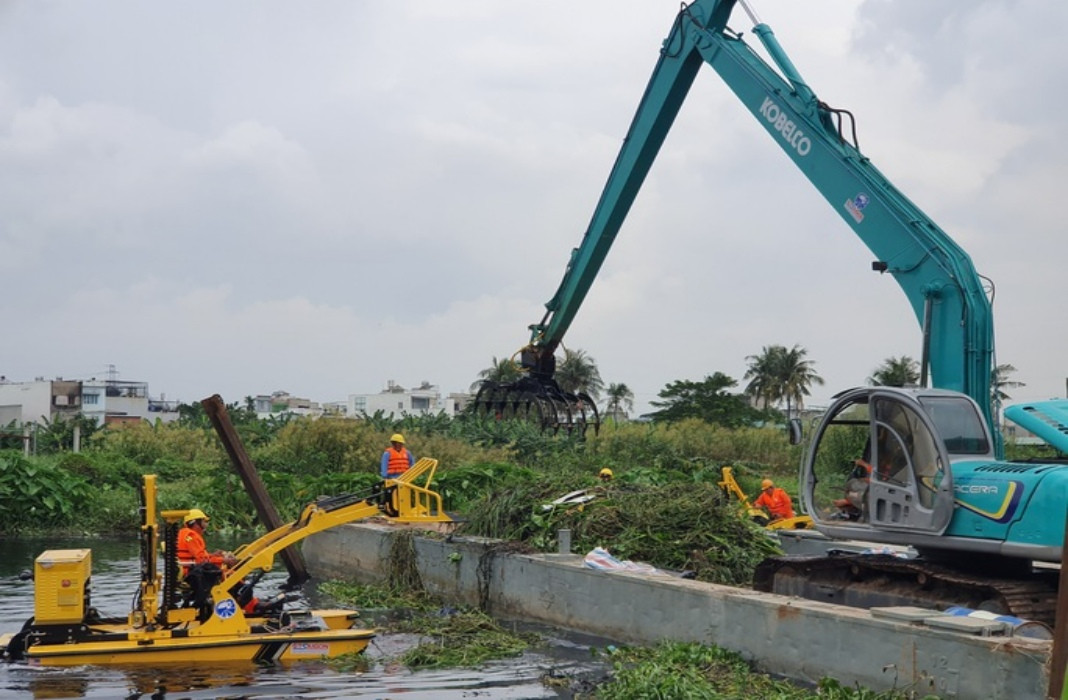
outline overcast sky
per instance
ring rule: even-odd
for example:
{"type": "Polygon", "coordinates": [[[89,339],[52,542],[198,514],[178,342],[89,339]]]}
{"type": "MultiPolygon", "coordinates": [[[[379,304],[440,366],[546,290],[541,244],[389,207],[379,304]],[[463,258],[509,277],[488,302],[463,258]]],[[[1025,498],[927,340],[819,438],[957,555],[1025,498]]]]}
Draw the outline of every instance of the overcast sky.
{"type": "MultiPolygon", "coordinates": [[[[679,5],[678,0],[174,2],[4,2],[0,14],[0,374],[10,379],[104,377],[112,364],[122,380],[148,381],[152,396],[191,402],[218,393],[228,402],[280,389],[321,402],[429,381],[445,392],[465,391],[494,357],[509,356],[525,344],[581,238],[679,5]]],[[[979,272],[994,281],[998,362],[1016,366],[1017,401],[1065,395],[1068,325],[1064,321],[1065,262],[1066,98],[1068,3],[1043,0],[948,2],[921,0],[752,0],[820,99],[857,115],[861,150],[970,254],[979,272]]],[[[864,381],[889,356],[921,354],[919,326],[896,282],[870,271],[871,255],[711,69],[705,66],[564,344],[593,356],[606,383],[626,382],[642,412],[668,382],[723,372],[742,382],[747,357],[772,344],[802,345],[825,380],[808,403],[824,406],[832,394],[864,381]]],[[[749,22],[738,7],[730,26],[749,31],[749,22]]]]}

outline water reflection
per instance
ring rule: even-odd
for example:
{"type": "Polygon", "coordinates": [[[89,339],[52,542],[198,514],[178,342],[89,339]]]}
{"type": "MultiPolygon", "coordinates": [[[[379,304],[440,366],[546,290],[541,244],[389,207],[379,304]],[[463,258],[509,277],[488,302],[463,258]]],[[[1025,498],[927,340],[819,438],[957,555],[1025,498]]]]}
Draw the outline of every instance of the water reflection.
{"type": "Polygon", "coordinates": [[[255,669],[240,670],[232,667],[206,668],[175,668],[171,669],[79,667],[71,668],[34,668],[13,664],[9,669],[12,682],[5,684],[9,689],[19,690],[24,682],[28,697],[37,699],[122,697],[135,698],[246,697],[250,686],[256,683],[255,669]]]}
{"type": "MultiPolygon", "coordinates": [[[[305,662],[289,666],[248,667],[232,665],[213,667],[170,666],[161,668],[88,666],[59,668],[30,667],[24,664],[0,664],[0,697],[49,698],[115,698],[165,700],[229,698],[351,698],[363,700],[403,697],[407,700],[483,700],[572,698],[572,691],[548,687],[542,681],[543,676],[575,678],[586,685],[604,677],[604,665],[591,660],[589,646],[603,644],[598,640],[559,636],[540,628],[548,646],[518,658],[489,663],[478,669],[455,669],[412,672],[389,661],[420,641],[415,635],[383,635],[374,640],[365,653],[364,671],[342,671],[323,662],[305,662]]],[[[69,539],[0,540],[0,633],[17,631],[33,614],[33,581],[19,579],[19,572],[33,569],[34,558],[47,549],[92,548],[92,604],[106,615],[126,616],[139,581],[138,548],[136,541],[69,539]]],[[[286,580],[285,568],[268,573],[256,590],[268,593],[278,590],[286,580]]],[[[306,587],[311,598],[319,597],[312,583],[306,587]]]]}
{"type": "Polygon", "coordinates": [[[380,699],[403,695],[406,700],[458,700],[474,697],[492,699],[571,698],[573,693],[545,687],[542,676],[563,677],[604,676],[601,672],[591,672],[588,666],[572,662],[561,664],[542,654],[525,654],[522,658],[490,663],[479,669],[456,669],[412,672],[395,666],[374,669],[364,673],[340,673],[325,665],[314,662],[285,667],[276,666],[243,670],[228,667],[195,669],[182,667],[159,669],[100,667],[48,668],[12,664],[3,669],[2,688],[19,696],[45,699],[74,698],[180,699],[191,698],[333,698],[380,699]]]}

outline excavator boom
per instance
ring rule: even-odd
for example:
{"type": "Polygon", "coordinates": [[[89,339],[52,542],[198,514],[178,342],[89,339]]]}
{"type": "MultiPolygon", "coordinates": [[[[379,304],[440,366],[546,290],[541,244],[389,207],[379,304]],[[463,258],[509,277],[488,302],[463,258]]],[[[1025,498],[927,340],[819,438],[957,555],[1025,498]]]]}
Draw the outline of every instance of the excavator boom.
{"type": "MultiPolygon", "coordinates": [[[[528,377],[524,384],[486,385],[476,404],[499,415],[506,406],[516,412],[554,390],[555,353],[591,287],[671,127],[701,65],[713,68],[749,111],[874,255],[873,269],[892,276],[904,292],[923,330],[922,372],[930,371],[933,386],[963,392],[978,402],[988,425],[993,425],[990,386],[993,357],[993,322],[987,292],[968,255],[879,171],[859,150],[853,116],[820,100],[784,52],[770,28],[742,3],[754,24],[753,32],[775,64],[768,64],[727,24],[736,0],[698,0],[681,8],[663,45],[658,60],[588,226],[578,247],[572,250],[561,281],[540,322],[531,325],[530,342],[520,351],[520,364],[528,377]]],[[[569,408],[579,404],[582,398],[569,395],[569,408]]]]}
{"type": "MultiPolygon", "coordinates": [[[[936,576],[935,568],[883,567],[903,574],[904,589],[928,578],[952,596],[969,595],[1004,609],[1040,614],[1048,610],[1048,584],[1031,580],[1026,569],[1033,560],[1060,562],[1068,471],[1062,464],[1004,464],[993,399],[994,339],[990,283],[977,273],[968,254],[897,188],[861,153],[853,114],[822,101],[784,51],[770,28],[741,0],[694,0],[677,14],[581,243],[571,252],[562,279],[519,357],[527,376],[499,393],[489,384],[481,395],[502,399],[483,402],[491,411],[506,406],[514,413],[555,389],[555,354],[590,289],[702,65],[712,68],[875,258],[871,269],[891,276],[904,293],[922,330],[921,379],[919,388],[860,387],[838,394],[815,434],[803,466],[800,488],[802,506],[824,537],[915,547],[927,561],[939,560],[952,574],[936,576]],[[752,46],[728,24],[736,3],[744,8],[759,46],[752,46]],[[997,586],[980,589],[976,583],[996,571],[1004,574],[997,586]],[[962,563],[980,570],[954,579],[962,563]]],[[[1056,445],[1068,446],[1068,406],[1049,402],[1020,409],[1023,423],[1056,445]]],[[[856,588],[849,579],[853,565],[833,568],[846,599],[856,588]]],[[[788,581],[787,568],[768,568],[769,578],[788,581]]],[[[775,192],[759,193],[760,181],[754,181],[754,196],[773,200],[775,192]]]]}

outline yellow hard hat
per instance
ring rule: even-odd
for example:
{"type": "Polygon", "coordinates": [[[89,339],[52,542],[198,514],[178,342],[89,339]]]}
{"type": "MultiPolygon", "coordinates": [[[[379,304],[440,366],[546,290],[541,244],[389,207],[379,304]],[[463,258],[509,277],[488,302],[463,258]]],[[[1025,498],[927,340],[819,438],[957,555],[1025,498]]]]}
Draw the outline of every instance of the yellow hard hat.
{"type": "Polygon", "coordinates": [[[770,479],[764,479],[761,483],[761,488],[764,489],[771,487],[775,486],[774,485],[773,481],[770,479]]]}
{"type": "Polygon", "coordinates": [[[390,438],[390,442],[395,442],[405,444],[405,440],[402,434],[398,433],[394,433],[390,438]]]}
{"type": "Polygon", "coordinates": [[[613,478],[613,473],[610,468],[604,467],[599,472],[599,477],[604,478],[613,478]]]}
{"type": "Polygon", "coordinates": [[[189,510],[186,514],[183,521],[186,524],[196,520],[202,519],[206,521],[210,519],[208,517],[202,510],[194,508],[189,510]]]}

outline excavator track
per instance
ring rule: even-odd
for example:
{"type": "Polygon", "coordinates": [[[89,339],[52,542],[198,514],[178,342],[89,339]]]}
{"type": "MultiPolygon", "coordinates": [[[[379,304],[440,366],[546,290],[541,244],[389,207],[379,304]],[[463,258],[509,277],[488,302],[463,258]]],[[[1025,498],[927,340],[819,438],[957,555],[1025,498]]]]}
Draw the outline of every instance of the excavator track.
{"type": "Polygon", "coordinates": [[[828,556],[790,556],[769,558],[758,565],[754,577],[754,589],[861,608],[910,605],[940,609],[958,606],[1008,615],[1053,626],[1059,574],[1056,570],[1036,570],[1028,575],[999,577],[965,571],[921,559],[908,559],[886,554],[836,553],[828,556]]]}

